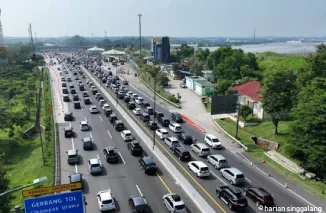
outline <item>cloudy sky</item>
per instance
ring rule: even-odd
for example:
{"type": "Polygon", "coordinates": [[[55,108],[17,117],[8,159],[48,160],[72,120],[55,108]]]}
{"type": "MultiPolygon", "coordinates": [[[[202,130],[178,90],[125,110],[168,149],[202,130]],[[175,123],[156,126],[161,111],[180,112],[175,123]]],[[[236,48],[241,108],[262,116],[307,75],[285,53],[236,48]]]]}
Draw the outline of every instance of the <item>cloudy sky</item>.
{"type": "Polygon", "coordinates": [[[0,6],[2,10],[1,20],[5,36],[28,36],[28,23],[32,24],[33,32],[37,33],[37,37],[62,36],[72,36],[78,34],[84,36],[104,36],[107,30],[107,36],[133,36],[138,35],[138,14],[142,13],[142,34],[148,36],[170,36],[185,37],[198,36],[203,37],[207,36],[248,37],[253,35],[254,28],[257,36],[326,36],[326,0],[320,0],[91,0],[0,0],[0,6]]]}

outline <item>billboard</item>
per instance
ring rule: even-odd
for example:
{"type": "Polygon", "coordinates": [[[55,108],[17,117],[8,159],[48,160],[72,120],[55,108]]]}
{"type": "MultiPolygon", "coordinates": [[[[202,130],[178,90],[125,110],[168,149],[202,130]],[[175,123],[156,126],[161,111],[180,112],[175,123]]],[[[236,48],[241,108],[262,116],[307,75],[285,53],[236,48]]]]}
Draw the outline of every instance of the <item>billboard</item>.
{"type": "Polygon", "coordinates": [[[238,96],[233,94],[232,95],[220,96],[213,96],[212,98],[211,111],[211,115],[220,114],[225,114],[234,113],[236,112],[238,96]]]}

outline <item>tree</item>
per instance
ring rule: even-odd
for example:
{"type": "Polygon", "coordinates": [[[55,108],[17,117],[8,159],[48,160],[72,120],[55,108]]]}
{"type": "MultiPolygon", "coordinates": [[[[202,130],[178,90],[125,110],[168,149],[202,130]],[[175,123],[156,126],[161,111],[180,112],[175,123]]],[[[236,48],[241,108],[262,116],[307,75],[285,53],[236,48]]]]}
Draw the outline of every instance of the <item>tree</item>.
{"type": "Polygon", "coordinates": [[[302,88],[298,96],[298,104],[293,110],[292,114],[295,120],[292,126],[292,132],[293,144],[297,152],[288,153],[293,157],[295,157],[304,162],[306,168],[320,175],[326,175],[326,130],[325,132],[326,124],[326,78],[316,78],[306,87],[302,88]],[[301,153],[301,155],[294,155],[297,153],[301,153]]]}
{"type": "Polygon", "coordinates": [[[262,92],[261,92],[263,99],[263,108],[271,117],[272,122],[275,127],[275,134],[278,134],[278,123],[283,120],[286,120],[289,116],[289,114],[292,109],[295,102],[296,97],[297,93],[296,78],[292,70],[282,69],[278,69],[268,73],[264,78],[262,92]]]}
{"type": "Polygon", "coordinates": [[[323,42],[322,44],[316,46],[316,52],[319,53],[326,52],[326,46],[323,42]]]}
{"type": "MultiPolygon", "coordinates": [[[[9,180],[7,179],[3,162],[3,156],[0,152],[0,193],[7,191],[8,189],[9,180]]],[[[10,212],[10,196],[1,196],[0,199],[0,212],[10,212]]]]}
{"type": "Polygon", "coordinates": [[[252,115],[253,111],[249,106],[245,105],[241,105],[240,110],[240,115],[245,121],[249,115],[252,115]]]}

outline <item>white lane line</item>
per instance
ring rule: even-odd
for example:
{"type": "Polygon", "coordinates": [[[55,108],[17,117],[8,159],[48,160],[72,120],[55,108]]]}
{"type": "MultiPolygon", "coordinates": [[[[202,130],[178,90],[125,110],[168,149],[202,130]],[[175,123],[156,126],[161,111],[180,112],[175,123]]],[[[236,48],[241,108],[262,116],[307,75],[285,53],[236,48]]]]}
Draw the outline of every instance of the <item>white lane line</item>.
{"type": "Polygon", "coordinates": [[[112,137],[110,133],[108,129],[107,132],[112,139],[112,137]]]}
{"type": "Polygon", "coordinates": [[[215,177],[221,181],[224,185],[227,185],[227,183],[223,180],[216,174],[210,170],[210,173],[215,177]]]}
{"type": "Polygon", "coordinates": [[[118,152],[124,164],[126,164],[126,163],[122,156],[120,152],[118,152]]]}
{"type": "Polygon", "coordinates": [[[86,117],[84,117],[85,119],[85,121],[87,121],[86,117]]]}
{"type": "Polygon", "coordinates": [[[103,120],[101,116],[99,116],[102,122],[103,122],[103,120]]]}
{"type": "Polygon", "coordinates": [[[75,166],[75,172],[78,173],[78,168],[76,163],[75,166]]]}
{"type": "Polygon", "coordinates": [[[74,149],[74,140],[75,139],[71,138],[72,145],[72,149],[74,149]]]}
{"type": "Polygon", "coordinates": [[[93,133],[90,133],[90,136],[93,140],[92,134],[93,133]]]}
{"type": "Polygon", "coordinates": [[[143,195],[139,187],[138,186],[137,184],[136,187],[141,196],[143,196],[143,195]]]}
{"type": "Polygon", "coordinates": [[[246,177],[245,178],[246,180],[251,183],[252,181],[246,177]]]}
{"type": "Polygon", "coordinates": [[[69,122],[69,126],[71,127],[71,122],[69,122]]]}
{"type": "Polygon", "coordinates": [[[99,155],[97,153],[97,158],[100,159],[99,155]]]}
{"type": "Polygon", "coordinates": [[[83,107],[81,109],[83,112],[83,107]]]}

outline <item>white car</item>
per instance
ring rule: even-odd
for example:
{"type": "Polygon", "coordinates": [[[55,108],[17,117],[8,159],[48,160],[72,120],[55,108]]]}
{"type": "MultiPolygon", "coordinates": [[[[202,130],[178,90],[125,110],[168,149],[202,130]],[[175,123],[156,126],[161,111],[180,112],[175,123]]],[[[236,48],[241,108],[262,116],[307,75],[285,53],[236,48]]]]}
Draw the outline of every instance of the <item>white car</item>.
{"type": "Polygon", "coordinates": [[[93,105],[89,107],[90,113],[98,113],[99,112],[96,106],[94,105],[93,105]]]}
{"type": "Polygon", "coordinates": [[[90,128],[87,121],[85,120],[86,121],[81,121],[80,123],[80,127],[81,131],[88,131],[90,128]]]}
{"type": "Polygon", "coordinates": [[[174,149],[176,147],[181,147],[181,145],[178,140],[177,138],[173,137],[167,137],[164,139],[164,143],[171,149],[174,149]]]}
{"type": "Polygon", "coordinates": [[[136,115],[141,115],[142,114],[142,110],[139,108],[135,108],[134,110],[133,108],[133,113],[136,115]]]}
{"type": "Polygon", "coordinates": [[[211,134],[206,134],[204,140],[205,144],[206,143],[214,149],[221,148],[221,143],[216,136],[215,136],[211,134]]]}
{"type": "Polygon", "coordinates": [[[121,133],[121,135],[124,141],[132,141],[133,139],[133,138],[132,134],[130,130],[123,130],[121,133]]]}
{"type": "Polygon", "coordinates": [[[110,189],[106,190],[104,190],[97,193],[97,199],[100,211],[104,211],[115,210],[116,208],[115,203],[113,198],[112,193],[110,189]]]}
{"type": "Polygon", "coordinates": [[[109,104],[105,103],[104,103],[102,107],[103,110],[109,109],[110,108],[109,104]]]}
{"type": "Polygon", "coordinates": [[[166,207],[167,208],[169,212],[182,213],[187,213],[187,210],[185,204],[181,198],[180,197],[180,196],[174,193],[170,193],[172,194],[167,194],[163,196],[163,202],[166,207]]]}
{"type": "Polygon", "coordinates": [[[182,127],[177,123],[173,123],[169,124],[170,131],[171,130],[175,133],[181,133],[182,131],[182,127]]]}
{"type": "Polygon", "coordinates": [[[167,137],[168,137],[168,131],[166,129],[162,128],[161,129],[157,129],[155,132],[156,135],[162,140],[167,137]]]}
{"type": "Polygon", "coordinates": [[[90,159],[89,158],[88,163],[90,174],[95,175],[93,174],[98,174],[102,173],[103,168],[101,162],[99,158],[92,158],[94,159],[90,159]]]}
{"type": "Polygon", "coordinates": [[[141,97],[137,97],[135,100],[135,101],[139,106],[143,101],[144,99],[141,97]]]}

